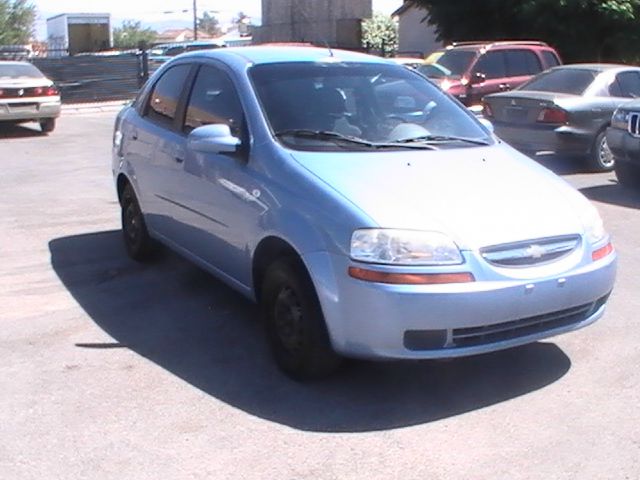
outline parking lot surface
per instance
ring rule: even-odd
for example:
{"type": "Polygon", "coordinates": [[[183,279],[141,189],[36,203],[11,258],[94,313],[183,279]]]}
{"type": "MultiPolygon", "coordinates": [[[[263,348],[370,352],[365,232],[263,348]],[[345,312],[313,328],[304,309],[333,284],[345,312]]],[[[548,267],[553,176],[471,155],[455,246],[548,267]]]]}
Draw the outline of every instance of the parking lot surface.
{"type": "Polygon", "coordinates": [[[589,328],[545,342],[494,354],[445,362],[376,363],[355,361],[333,378],[313,384],[296,384],[277,371],[266,349],[256,307],[202,271],[168,251],[155,264],[139,265],[127,258],[119,234],[119,209],[110,174],[110,145],[115,112],[82,112],[61,117],[57,131],[46,137],[30,126],[0,129],[0,478],[13,479],[420,479],[640,479],[640,281],[640,193],[621,189],[613,174],[587,174],[564,159],[549,159],[544,162],[597,203],[620,256],[617,285],[604,318],[589,328]]]}

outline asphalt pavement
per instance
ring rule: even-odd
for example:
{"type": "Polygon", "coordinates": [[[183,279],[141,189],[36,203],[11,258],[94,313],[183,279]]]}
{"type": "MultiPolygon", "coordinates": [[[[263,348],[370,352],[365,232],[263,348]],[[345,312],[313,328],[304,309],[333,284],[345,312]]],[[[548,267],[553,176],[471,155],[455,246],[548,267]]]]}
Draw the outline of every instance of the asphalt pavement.
{"type": "Polygon", "coordinates": [[[127,259],[119,233],[119,209],[111,178],[109,152],[116,107],[106,110],[66,111],[51,136],[40,134],[36,126],[4,127],[0,134],[0,479],[369,479],[640,479],[640,299],[637,274],[640,270],[640,193],[621,189],[613,174],[584,174],[580,165],[561,159],[541,159],[595,202],[613,236],[620,257],[618,281],[605,317],[590,328],[510,351],[451,361],[378,363],[353,361],[335,377],[318,383],[296,384],[280,374],[269,358],[255,307],[211,277],[168,251],[155,264],[141,265],[127,259]]]}

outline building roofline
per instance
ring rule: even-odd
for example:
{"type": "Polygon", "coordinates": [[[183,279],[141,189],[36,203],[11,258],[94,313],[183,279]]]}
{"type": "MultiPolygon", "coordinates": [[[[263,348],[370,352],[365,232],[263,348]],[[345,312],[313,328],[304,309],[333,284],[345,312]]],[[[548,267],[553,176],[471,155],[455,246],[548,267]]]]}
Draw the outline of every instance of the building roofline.
{"type": "Polygon", "coordinates": [[[55,19],[62,17],[93,17],[97,18],[102,17],[111,17],[111,13],[62,13],[57,15],[50,17],[46,19],[47,21],[55,19]]]}
{"type": "Polygon", "coordinates": [[[411,8],[416,6],[413,0],[405,0],[402,6],[401,6],[390,15],[393,17],[399,16],[403,14],[411,8]]]}

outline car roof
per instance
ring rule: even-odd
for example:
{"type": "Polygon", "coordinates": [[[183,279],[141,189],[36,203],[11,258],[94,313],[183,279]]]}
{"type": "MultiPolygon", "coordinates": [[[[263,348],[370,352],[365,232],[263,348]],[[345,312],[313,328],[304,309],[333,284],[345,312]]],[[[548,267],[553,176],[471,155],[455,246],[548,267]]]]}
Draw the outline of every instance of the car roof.
{"type": "Polygon", "coordinates": [[[508,49],[517,48],[542,49],[553,50],[547,43],[536,40],[500,40],[498,41],[477,41],[455,42],[443,48],[442,50],[469,50],[473,51],[495,49],[508,49]]]}
{"type": "Polygon", "coordinates": [[[581,64],[569,64],[557,66],[552,68],[552,70],[569,69],[589,70],[592,71],[603,72],[611,70],[618,70],[627,69],[638,70],[639,68],[635,66],[620,64],[598,63],[583,63],[581,64]]]}
{"type": "Polygon", "coordinates": [[[333,58],[335,62],[394,63],[389,60],[361,53],[335,49],[298,46],[248,46],[246,47],[232,47],[223,49],[203,50],[182,55],[178,58],[206,57],[232,61],[241,61],[247,64],[262,64],[296,62],[309,62],[326,61],[333,58]]]}

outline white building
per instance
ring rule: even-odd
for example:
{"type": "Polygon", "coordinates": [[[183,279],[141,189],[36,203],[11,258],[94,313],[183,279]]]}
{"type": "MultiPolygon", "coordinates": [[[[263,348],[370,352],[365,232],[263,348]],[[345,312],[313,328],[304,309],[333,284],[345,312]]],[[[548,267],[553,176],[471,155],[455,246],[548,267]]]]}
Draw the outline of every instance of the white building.
{"type": "Polygon", "coordinates": [[[59,56],[74,55],[78,53],[93,52],[110,49],[112,45],[112,39],[111,18],[110,14],[84,13],[73,14],[65,13],[47,19],[47,40],[49,56],[59,56]]]}
{"type": "Polygon", "coordinates": [[[411,0],[405,0],[404,4],[391,15],[398,20],[399,28],[399,55],[415,55],[426,56],[435,50],[442,48],[443,43],[437,40],[435,27],[427,24],[428,11],[418,6],[411,0]]]}

